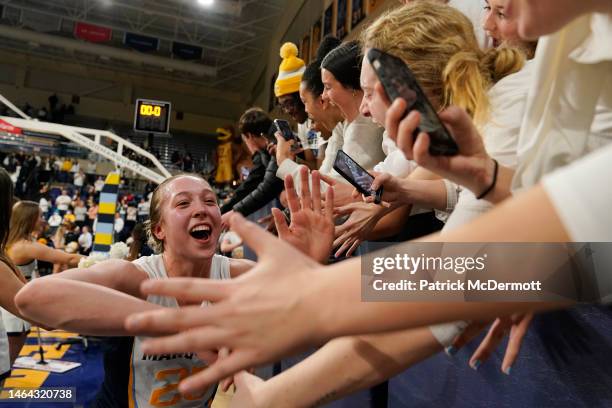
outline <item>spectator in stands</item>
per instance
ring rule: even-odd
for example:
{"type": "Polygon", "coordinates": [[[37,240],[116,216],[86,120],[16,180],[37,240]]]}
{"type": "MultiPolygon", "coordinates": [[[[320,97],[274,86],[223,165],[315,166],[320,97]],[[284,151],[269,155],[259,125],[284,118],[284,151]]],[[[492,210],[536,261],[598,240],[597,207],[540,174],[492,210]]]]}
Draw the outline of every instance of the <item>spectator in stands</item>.
{"type": "Polygon", "coordinates": [[[123,236],[123,232],[125,224],[124,220],[119,212],[115,213],[114,225],[115,241],[121,241],[123,236]]]}
{"type": "Polygon", "coordinates": [[[224,256],[232,258],[241,258],[241,252],[243,252],[238,249],[242,246],[242,240],[238,234],[234,231],[230,230],[221,235],[220,242],[220,251],[224,256]]]}
{"type": "Polygon", "coordinates": [[[171,157],[171,161],[172,165],[177,167],[180,168],[182,163],[182,157],[178,150],[176,150],[172,153],[171,157]]]}
{"type": "Polygon", "coordinates": [[[154,252],[148,244],[147,241],[148,240],[144,225],[138,222],[132,231],[129,246],[130,244],[130,251],[128,256],[128,260],[132,261],[144,256],[149,256],[154,254],[154,252]]]}
{"type": "MultiPolygon", "coordinates": [[[[77,195],[79,195],[83,193],[83,189],[85,182],[86,176],[82,169],[81,170],[79,166],[78,171],[74,172],[73,183],[76,189],[77,193],[77,195]]],[[[78,162],[77,164],[72,167],[78,166],[78,162]]]]}
{"type": "Polygon", "coordinates": [[[188,172],[192,172],[193,170],[193,160],[191,154],[188,152],[187,152],[183,159],[182,166],[183,171],[188,172]]]}
{"type": "Polygon", "coordinates": [[[68,191],[64,188],[61,192],[61,195],[57,197],[55,201],[55,205],[61,217],[65,215],[69,208],[72,202],[72,198],[68,195],[68,191]]]}
{"type": "Polygon", "coordinates": [[[137,212],[138,212],[136,204],[132,199],[127,204],[126,212],[125,217],[125,235],[130,234],[137,222],[137,212]]]}
{"type": "Polygon", "coordinates": [[[97,193],[101,192],[103,188],[105,183],[101,176],[98,176],[94,184],[95,190],[97,193]]]}
{"type": "Polygon", "coordinates": [[[39,201],[39,207],[43,216],[45,220],[48,218],[49,209],[50,205],[45,195],[42,195],[39,201]]]}
{"type": "Polygon", "coordinates": [[[253,140],[243,135],[243,140],[248,148],[252,158],[253,166],[250,170],[248,176],[240,186],[234,191],[234,195],[221,207],[222,214],[230,212],[236,204],[240,202],[258,187],[263,180],[265,175],[267,166],[270,160],[270,155],[265,148],[260,148],[264,143],[258,138],[257,143],[253,140]]]}
{"type": "Polygon", "coordinates": [[[144,192],[144,196],[147,201],[150,199],[149,195],[155,190],[156,186],[156,184],[150,181],[149,180],[145,186],[144,192]]]}
{"type": "Polygon", "coordinates": [[[93,241],[93,237],[89,230],[89,226],[83,226],[80,234],[78,238],[78,243],[80,248],[79,253],[86,256],[89,255],[92,248],[93,241]]]}
{"type": "MultiPolygon", "coordinates": [[[[298,130],[297,134],[300,142],[305,149],[310,145],[310,138],[316,137],[316,133],[311,131],[307,113],[306,114],[305,107],[300,98],[299,91],[300,84],[305,68],[305,64],[303,60],[297,57],[298,53],[297,45],[287,41],[280,49],[281,62],[277,79],[274,86],[274,91],[280,107],[284,113],[290,116],[297,124],[298,130]]],[[[311,150],[304,150],[304,157],[310,168],[316,168],[316,158],[311,150]]]]}
{"type": "Polygon", "coordinates": [[[59,212],[60,211],[56,209],[53,214],[49,217],[48,222],[48,224],[50,228],[50,233],[54,235],[56,231],[61,224],[62,222],[62,217],[59,212]]]}
{"type": "Polygon", "coordinates": [[[78,228],[75,223],[68,221],[66,222],[65,223],[65,227],[64,242],[66,246],[71,243],[74,242],[78,242],[78,238],[80,234],[78,228]]]}
{"type": "Polygon", "coordinates": [[[77,197],[77,198],[74,203],[74,208],[73,210],[75,218],[75,222],[78,227],[81,228],[86,224],[86,219],[88,210],[80,197],[77,197]]]}
{"type": "Polygon", "coordinates": [[[73,224],[76,222],[76,218],[72,211],[73,210],[67,210],[66,213],[63,218],[63,222],[67,222],[73,224]]]}
{"type": "Polygon", "coordinates": [[[145,197],[142,197],[139,202],[138,206],[137,207],[138,223],[141,223],[147,220],[149,216],[150,202],[150,201],[145,199],[145,197]]]}
{"type": "Polygon", "coordinates": [[[87,213],[87,222],[88,226],[92,227],[92,229],[95,233],[95,227],[94,227],[98,212],[98,203],[97,201],[93,201],[92,205],[89,206],[87,213]]]}
{"type": "Polygon", "coordinates": [[[269,154],[268,148],[271,143],[272,138],[269,134],[272,127],[272,121],[264,111],[260,108],[255,107],[247,110],[240,119],[239,125],[242,136],[250,151],[254,152],[253,155],[259,155],[264,170],[264,174],[259,184],[239,201],[229,201],[233,205],[229,211],[229,204],[223,207],[223,214],[222,220],[226,225],[232,212],[239,212],[245,216],[249,215],[263,207],[278,196],[283,191],[283,182],[275,176],[278,168],[276,161],[276,157],[269,154]]]}

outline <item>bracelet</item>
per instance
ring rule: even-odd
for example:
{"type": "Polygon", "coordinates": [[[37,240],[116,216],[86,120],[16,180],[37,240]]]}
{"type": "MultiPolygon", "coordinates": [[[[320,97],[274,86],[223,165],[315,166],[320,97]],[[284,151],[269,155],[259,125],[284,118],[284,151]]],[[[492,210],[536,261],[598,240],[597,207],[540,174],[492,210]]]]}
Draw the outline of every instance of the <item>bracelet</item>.
{"type": "Polygon", "coordinates": [[[476,197],[478,200],[482,199],[490,193],[495,187],[497,180],[499,167],[498,162],[494,159],[492,159],[494,163],[494,168],[493,179],[491,183],[486,190],[484,190],[481,194],[476,197]]]}

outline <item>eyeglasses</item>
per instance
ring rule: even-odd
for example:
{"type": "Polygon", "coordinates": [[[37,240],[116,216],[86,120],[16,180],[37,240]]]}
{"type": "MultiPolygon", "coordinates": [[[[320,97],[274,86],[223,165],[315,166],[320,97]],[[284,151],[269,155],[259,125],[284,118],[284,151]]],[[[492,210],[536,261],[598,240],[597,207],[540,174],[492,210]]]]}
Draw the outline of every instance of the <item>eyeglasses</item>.
{"type": "Polygon", "coordinates": [[[278,106],[286,113],[294,109],[298,106],[298,102],[297,98],[290,98],[292,99],[287,99],[282,101],[278,103],[278,106]]]}

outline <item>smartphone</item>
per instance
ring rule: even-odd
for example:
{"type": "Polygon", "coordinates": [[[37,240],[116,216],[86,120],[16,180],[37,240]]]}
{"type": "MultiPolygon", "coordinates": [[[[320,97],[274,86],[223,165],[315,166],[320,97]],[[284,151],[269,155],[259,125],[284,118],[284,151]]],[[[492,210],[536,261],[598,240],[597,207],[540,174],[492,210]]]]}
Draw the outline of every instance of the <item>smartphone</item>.
{"type": "Polygon", "coordinates": [[[286,120],[279,119],[275,119],[273,122],[277,129],[282,135],[284,139],[288,141],[293,140],[295,140],[295,136],[289,124],[286,120]]]}
{"type": "Polygon", "coordinates": [[[458,147],[450,133],[441,122],[435,110],[432,106],[409,67],[400,59],[377,49],[369,49],[368,54],[368,60],[375,71],[391,103],[398,97],[404,98],[408,104],[406,114],[413,110],[417,110],[421,115],[420,127],[415,130],[414,135],[415,139],[420,132],[426,132],[430,137],[429,154],[437,156],[452,156],[458,154],[458,147]]]}
{"type": "Polygon", "coordinates": [[[374,196],[374,202],[378,204],[381,202],[383,191],[382,185],[378,190],[374,191],[370,188],[375,178],[370,174],[348,155],[344,151],[339,150],[336,156],[333,168],[362,194],[366,196],[374,196]]]}

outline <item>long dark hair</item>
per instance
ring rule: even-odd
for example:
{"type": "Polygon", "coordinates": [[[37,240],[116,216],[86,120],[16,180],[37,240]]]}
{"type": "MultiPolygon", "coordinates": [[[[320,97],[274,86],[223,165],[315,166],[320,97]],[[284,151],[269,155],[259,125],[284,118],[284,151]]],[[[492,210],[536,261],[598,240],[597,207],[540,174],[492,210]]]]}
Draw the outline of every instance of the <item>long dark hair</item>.
{"type": "Polygon", "coordinates": [[[301,81],[310,92],[316,97],[318,97],[322,95],[324,88],[321,78],[321,63],[326,56],[330,52],[341,44],[340,40],[332,36],[325,36],[323,39],[316,53],[315,60],[306,67],[301,81]]]}
{"type": "Polygon", "coordinates": [[[23,283],[25,280],[18,271],[14,264],[6,254],[6,248],[9,236],[10,228],[10,223],[12,212],[14,198],[13,197],[14,188],[13,183],[9,175],[5,169],[0,167],[0,261],[8,266],[23,283]]]}
{"type": "Polygon", "coordinates": [[[351,41],[343,44],[330,51],[323,59],[321,63],[321,68],[327,70],[332,73],[336,80],[341,83],[344,88],[355,90],[361,90],[360,83],[361,61],[361,50],[359,44],[355,41],[351,41]]]}

